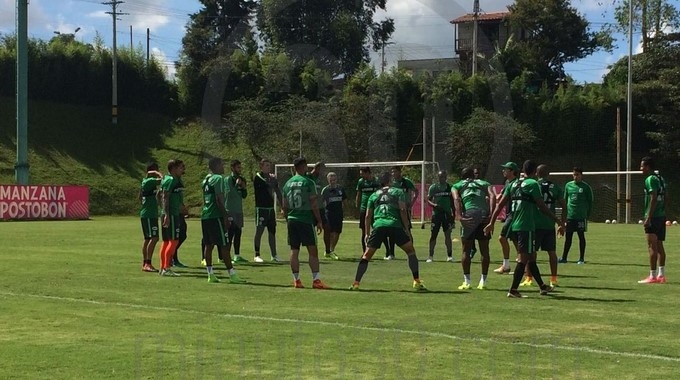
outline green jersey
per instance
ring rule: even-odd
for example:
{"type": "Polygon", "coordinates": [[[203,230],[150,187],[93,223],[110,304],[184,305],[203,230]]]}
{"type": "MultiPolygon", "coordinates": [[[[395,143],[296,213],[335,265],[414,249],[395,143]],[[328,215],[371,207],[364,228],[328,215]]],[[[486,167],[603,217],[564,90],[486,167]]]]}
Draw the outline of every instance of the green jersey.
{"type": "Polygon", "coordinates": [[[402,189],[391,187],[387,187],[380,189],[370,196],[367,205],[368,210],[373,210],[373,228],[386,227],[404,228],[401,218],[401,209],[399,203],[406,203],[406,195],[402,189]]]}
{"type": "Polygon", "coordinates": [[[644,202],[645,212],[645,218],[649,216],[650,212],[652,213],[651,217],[665,217],[665,205],[666,183],[662,176],[656,173],[655,173],[648,176],[645,180],[645,198],[644,202]],[[653,193],[656,193],[657,202],[654,210],[649,210],[653,193]]]}
{"type": "Polygon", "coordinates": [[[412,200],[412,195],[411,197],[410,191],[417,191],[414,184],[409,178],[403,177],[399,180],[393,179],[391,187],[397,188],[402,190],[405,194],[405,199],[407,208],[410,208],[412,200]]]}
{"type": "Polygon", "coordinates": [[[452,189],[451,185],[447,183],[436,183],[431,185],[428,191],[428,197],[433,203],[437,204],[437,207],[433,209],[433,214],[438,215],[438,214],[451,215],[452,211],[452,203],[451,201],[452,197],[451,193],[452,189]]]}
{"type": "Polygon", "coordinates": [[[587,183],[582,181],[580,182],[570,181],[565,185],[564,196],[567,202],[567,219],[586,220],[590,217],[593,203],[593,195],[591,187],[587,183]]]}
{"type": "MultiPolygon", "coordinates": [[[[180,178],[177,178],[170,175],[166,175],[163,179],[161,183],[161,190],[165,193],[168,200],[168,207],[169,215],[176,216],[180,215],[180,210],[183,203],[183,196],[184,186],[180,178]]],[[[165,213],[165,210],[162,211],[165,213]]]]}
{"type": "Polygon", "coordinates": [[[458,191],[463,207],[462,213],[464,210],[479,209],[488,213],[490,212],[489,207],[489,203],[487,199],[488,193],[488,188],[491,186],[489,182],[478,179],[475,180],[471,179],[465,179],[467,180],[462,180],[452,186],[453,188],[458,191]]]}
{"type": "MultiPolygon", "coordinates": [[[[538,180],[543,200],[547,207],[555,214],[555,204],[562,199],[563,195],[562,190],[560,186],[546,179],[540,179],[538,180]]],[[[553,229],[555,225],[554,221],[548,216],[539,211],[538,209],[535,222],[536,229],[553,229]]]]}
{"type": "Polygon", "coordinates": [[[511,198],[512,202],[512,220],[511,231],[535,231],[536,227],[536,215],[539,211],[536,204],[536,199],[541,199],[541,190],[537,180],[530,178],[516,180],[511,187],[505,191],[504,195],[511,198]]]}
{"type": "MultiPolygon", "coordinates": [[[[509,190],[512,186],[517,180],[517,178],[513,178],[515,179],[507,181],[506,182],[503,189],[501,193],[501,195],[505,194],[509,194],[509,190]]],[[[508,202],[506,208],[506,219],[512,217],[512,202],[508,202]]]]}
{"type": "Polygon", "coordinates": [[[368,180],[361,178],[359,180],[356,187],[356,191],[361,194],[360,211],[365,211],[367,208],[367,204],[369,199],[371,195],[381,188],[379,181],[375,177],[368,180]]]}
{"type": "Polygon", "coordinates": [[[230,212],[239,214],[243,213],[243,199],[247,197],[247,188],[241,188],[235,184],[238,178],[240,178],[245,182],[244,178],[237,174],[232,173],[232,174],[224,178],[224,187],[223,185],[225,196],[225,208],[230,212]]]}
{"type": "Polygon", "coordinates": [[[224,194],[223,185],[223,178],[221,175],[212,173],[207,175],[202,182],[203,202],[203,206],[201,216],[201,220],[214,219],[223,217],[222,213],[218,204],[218,195],[224,194]]]}
{"type": "MultiPolygon", "coordinates": [[[[316,190],[316,194],[320,195],[322,191],[323,187],[321,181],[321,177],[313,174],[309,172],[305,174],[305,178],[306,177],[314,183],[316,190]]],[[[324,209],[324,205],[323,198],[319,196],[317,198],[317,206],[319,210],[320,210],[324,209]]]]}
{"type": "Polygon", "coordinates": [[[141,197],[141,201],[140,218],[158,218],[158,202],[156,197],[158,186],[161,181],[161,179],[157,177],[148,177],[142,180],[140,189],[141,197]]]}
{"type": "Polygon", "coordinates": [[[312,206],[310,198],[314,196],[318,197],[315,183],[306,176],[299,175],[295,175],[285,183],[283,190],[283,196],[287,199],[288,212],[287,216],[288,220],[293,220],[316,225],[316,220],[312,210],[312,206]]]}

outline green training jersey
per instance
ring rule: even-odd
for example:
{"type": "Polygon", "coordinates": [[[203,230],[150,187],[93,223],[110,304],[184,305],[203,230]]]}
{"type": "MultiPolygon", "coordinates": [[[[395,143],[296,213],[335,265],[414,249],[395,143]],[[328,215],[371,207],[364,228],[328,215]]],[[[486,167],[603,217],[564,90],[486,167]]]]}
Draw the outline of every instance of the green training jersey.
{"type": "Polygon", "coordinates": [[[359,180],[356,187],[356,191],[361,194],[360,207],[360,211],[365,211],[367,208],[367,204],[369,199],[371,195],[381,188],[380,182],[374,177],[368,180],[361,178],[359,180]]]}
{"type": "MultiPolygon", "coordinates": [[[[556,208],[556,203],[563,199],[563,193],[560,186],[547,179],[540,179],[538,180],[543,200],[547,207],[555,214],[556,208]]],[[[555,222],[548,216],[543,213],[539,210],[537,212],[535,222],[536,229],[553,229],[555,226],[555,222]]]]}
{"type": "Polygon", "coordinates": [[[580,182],[570,181],[565,186],[564,193],[564,197],[567,202],[567,219],[586,220],[590,217],[593,203],[593,195],[591,187],[587,183],[582,181],[580,182]]]}
{"type": "Polygon", "coordinates": [[[368,210],[373,210],[373,228],[386,227],[404,228],[401,218],[401,209],[399,203],[401,202],[406,203],[406,195],[404,191],[398,188],[390,187],[380,189],[373,194],[369,199],[367,205],[368,210]]]}
{"type": "Polygon", "coordinates": [[[451,215],[452,211],[452,186],[447,183],[436,183],[431,185],[428,191],[428,198],[438,206],[433,209],[433,214],[438,215],[438,214],[451,215]]]}
{"type": "Polygon", "coordinates": [[[222,213],[218,204],[218,195],[224,194],[223,183],[223,177],[220,175],[211,173],[206,176],[202,182],[203,204],[201,215],[201,220],[214,219],[223,217],[222,213]]]}
{"type": "Polygon", "coordinates": [[[306,176],[299,175],[295,175],[285,183],[283,190],[283,195],[286,199],[288,208],[287,219],[316,225],[316,220],[313,212],[310,198],[313,196],[319,197],[317,194],[315,182],[306,176]]]}
{"type": "Polygon", "coordinates": [[[489,213],[489,201],[487,200],[488,192],[488,188],[491,186],[489,182],[478,179],[475,180],[471,179],[465,179],[467,180],[462,180],[453,185],[453,188],[458,191],[463,207],[462,212],[473,209],[478,209],[489,213]]]}
{"type": "Polygon", "coordinates": [[[416,192],[415,184],[409,178],[403,177],[398,180],[394,179],[392,180],[391,187],[397,188],[402,190],[405,194],[406,198],[405,199],[407,208],[410,208],[412,200],[412,196],[410,191],[416,192]]]}
{"type": "MultiPolygon", "coordinates": [[[[180,178],[176,178],[170,175],[166,175],[163,179],[161,183],[161,188],[168,198],[168,207],[169,215],[177,216],[180,215],[180,210],[183,203],[183,196],[184,186],[180,178]]],[[[162,211],[165,213],[165,210],[162,211]]]]}
{"type": "Polygon", "coordinates": [[[224,187],[223,185],[225,196],[225,208],[231,213],[243,214],[243,199],[247,197],[247,188],[240,188],[236,184],[236,180],[240,177],[245,184],[245,178],[237,174],[232,173],[232,174],[224,178],[224,187]]]}
{"type": "Polygon", "coordinates": [[[157,195],[158,186],[161,181],[161,179],[157,177],[148,177],[142,180],[140,189],[141,199],[140,218],[157,218],[159,217],[157,195]]]}
{"type": "Polygon", "coordinates": [[[511,231],[535,231],[536,227],[535,219],[536,215],[539,211],[536,204],[536,199],[541,198],[541,190],[537,180],[530,178],[516,180],[504,195],[511,198],[512,202],[512,220],[511,231]]]}
{"type": "MultiPolygon", "coordinates": [[[[512,186],[517,180],[517,177],[512,180],[506,181],[506,182],[502,191],[501,190],[501,195],[506,194],[506,191],[509,195],[509,190],[512,186]]],[[[512,217],[512,202],[508,202],[506,206],[506,219],[512,217]]]]}
{"type": "Polygon", "coordinates": [[[645,218],[648,217],[651,211],[653,217],[665,217],[665,205],[666,183],[662,176],[655,173],[648,176],[645,180],[645,201],[644,199],[645,218]],[[657,202],[654,210],[650,210],[652,196],[654,192],[656,192],[657,202]]]}
{"type": "MultiPolygon", "coordinates": [[[[314,183],[316,190],[316,194],[321,195],[322,189],[323,189],[321,177],[315,175],[310,172],[309,172],[305,174],[305,178],[306,177],[314,183]]],[[[319,210],[323,210],[324,208],[323,198],[319,196],[317,198],[317,206],[319,210]]]]}

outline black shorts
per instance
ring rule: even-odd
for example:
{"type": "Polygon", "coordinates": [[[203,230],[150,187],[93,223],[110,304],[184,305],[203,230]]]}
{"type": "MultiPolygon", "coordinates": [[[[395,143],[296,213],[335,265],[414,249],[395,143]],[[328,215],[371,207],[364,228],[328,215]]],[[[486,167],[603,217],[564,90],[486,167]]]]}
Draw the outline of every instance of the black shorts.
{"type": "Polygon", "coordinates": [[[465,221],[461,221],[461,239],[465,241],[470,240],[488,240],[491,238],[484,233],[485,221],[488,221],[488,215],[486,215],[484,211],[477,209],[472,209],[463,213],[463,217],[470,220],[465,221]]]}
{"type": "Polygon", "coordinates": [[[537,229],[535,232],[535,247],[536,251],[542,250],[548,252],[556,252],[556,235],[554,227],[553,229],[537,229]]]}
{"type": "Polygon", "coordinates": [[[362,229],[363,232],[365,228],[365,224],[366,210],[362,210],[360,211],[359,222],[359,228],[362,229]]]}
{"type": "Polygon", "coordinates": [[[317,242],[316,240],[315,225],[294,220],[290,220],[287,222],[288,238],[288,244],[293,249],[298,249],[302,246],[316,246],[317,242]]]}
{"type": "Polygon", "coordinates": [[[389,241],[400,247],[407,243],[411,240],[407,233],[405,232],[403,228],[393,227],[379,227],[375,229],[372,229],[367,242],[367,247],[371,248],[376,249],[380,248],[384,241],[389,238],[389,241]]]}
{"type": "Polygon", "coordinates": [[[207,219],[201,220],[202,231],[203,241],[204,244],[213,245],[221,247],[227,246],[229,242],[228,236],[228,232],[224,228],[224,223],[222,218],[214,218],[212,219],[207,219]]]}
{"type": "Polygon", "coordinates": [[[510,216],[505,219],[503,226],[500,233],[500,236],[507,238],[507,239],[512,241],[516,241],[517,237],[515,232],[511,230],[512,220],[512,216],[510,216]]]}
{"type": "Polygon", "coordinates": [[[438,232],[440,228],[444,231],[448,231],[455,227],[455,221],[454,217],[450,214],[439,213],[432,215],[431,226],[431,232],[438,232]]]}
{"type": "Polygon", "coordinates": [[[515,231],[517,239],[517,248],[519,253],[528,254],[534,254],[536,250],[535,249],[535,236],[534,231],[515,231]]]}
{"type": "Polygon", "coordinates": [[[272,208],[256,208],[255,222],[257,227],[266,227],[270,233],[276,233],[276,219],[275,210],[272,208]]]}
{"type": "Polygon", "coordinates": [[[666,231],[665,217],[652,217],[650,226],[644,228],[646,234],[653,234],[657,236],[657,240],[662,242],[665,241],[666,231]]]}
{"type": "Polygon", "coordinates": [[[159,237],[159,227],[158,218],[141,218],[141,223],[143,235],[146,240],[159,237]]]}
{"type": "Polygon", "coordinates": [[[338,234],[342,233],[343,225],[343,214],[338,214],[326,212],[326,224],[325,228],[332,233],[338,233],[338,234]]]}
{"type": "Polygon", "coordinates": [[[169,215],[169,222],[168,227],[162,227],[162,241],[180,240],[182,229],[181,224],[184,218],[179,215],[169,215]]]}
{"type": "Polygon", "coordinates": [[[579,232],[586,232],[587,230],[587,221],[583,219],[569,219],[567,220],[566,229],[567,234],[568,233],[579,232]]]}

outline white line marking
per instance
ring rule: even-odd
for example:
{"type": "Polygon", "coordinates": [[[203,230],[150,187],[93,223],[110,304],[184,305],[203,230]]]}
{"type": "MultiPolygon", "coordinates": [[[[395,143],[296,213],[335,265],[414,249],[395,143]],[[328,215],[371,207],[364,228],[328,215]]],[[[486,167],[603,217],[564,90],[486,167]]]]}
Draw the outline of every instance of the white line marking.
{"type": "Polygon", "coordinates": [[[448,339],[452,340],[487,343],[515,346],[520,346],[541,349],[554,349],[566,351],[579,351],[594,354],[624,357],[638,359],[647,359],[680,363],[680,357],[673,357],[657,355],[613,351],[574,346],[566,346],[550,344],[538,344],[523,342],[511,342],[486,338],[470,338],[436,332],[408,330],[393,328],[362,326],[351,325],[346,323],[284,318],[267,317],[263,316],[205,312],[196,310],[157,306],[136,304],[100,301],[66,297],[8,292],[0,292],[0,296],[24,297],[89,304],[103,306],[114,306],[128,308],[172,312],[177,312],[235,319],[253,320],[273,322],[303,324],[352,329],[366,331],[398,333],[448,339]]]}

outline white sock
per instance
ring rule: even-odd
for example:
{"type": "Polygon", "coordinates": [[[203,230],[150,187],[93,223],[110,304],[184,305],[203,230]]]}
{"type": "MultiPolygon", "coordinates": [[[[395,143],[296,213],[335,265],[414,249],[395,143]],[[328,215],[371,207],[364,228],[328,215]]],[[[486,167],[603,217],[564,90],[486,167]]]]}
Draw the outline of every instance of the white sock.
{"type": "Polygon", "coordinates": [[[294,280],[297,280],[295,281],[299,280],[299,272],[297,273],[293,273],[294,280]]]}
{"type": "Polygon", "coordinates": [[[503,259],[503,268],[509,268],[510,266],[509,259],[503,259]]]}
{"type": "Polygon", "coordinates": [[[464,274],[464,281],[466,284],[470,284],[471,282],[470,275],[468,274],[464,274]]]}
{"type": "Polygon", "coordinates": [[[207,266],[206,269],[207,269],[207,273],[210,275],[213,274],[213,267],[211,266],[207,266]]]}
{"type": "Polygon", "coordinates": [[[487,277],[487,275],[481,275],[481,277],[480,282],[482,283],[486,283],[487,277]]]}
{"type": "Polygon", "coordinates": [[[665,267],[663,266],[659,266],[658,269],[658,276],[665,276],[665,267]]]}
{"type": "Polygon", "coordinates": [[[228,270],[229,275],[231,276],[236,274],[236,272],[234,268],[232,268],[228,270]]]}
{"type": "Polygon", "coordinates": [[[656,275],[657,271],[655,270],[650,270],[650,277],[655,278],[656,278],[656,275]]]}
{"type": "Polygon", "coordinates": [[[313,272],[313,280],[318,280],[319,278],[319,272],[313,272]]]}

